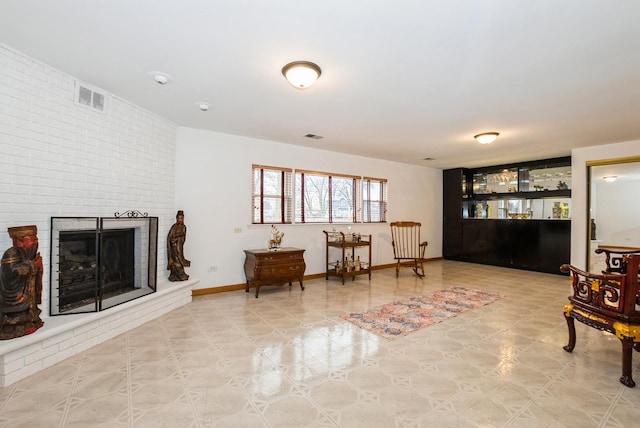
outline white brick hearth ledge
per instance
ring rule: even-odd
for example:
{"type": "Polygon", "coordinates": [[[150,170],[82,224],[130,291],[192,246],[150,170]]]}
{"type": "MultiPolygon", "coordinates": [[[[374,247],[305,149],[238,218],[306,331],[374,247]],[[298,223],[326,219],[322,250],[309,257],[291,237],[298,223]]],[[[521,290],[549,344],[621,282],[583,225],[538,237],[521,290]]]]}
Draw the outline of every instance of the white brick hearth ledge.
{"type": "Polygon", "coordinates": [[[128,331],[192,301],[192,288],[200,281],[191,279],[187,281],[158,283],[156,292],[96,313],[74,314],[43,318],[44,326],[30,335],[10,340],[0,341],[0,387],[4,387],[33,374],[105,341],[128,331]]]}

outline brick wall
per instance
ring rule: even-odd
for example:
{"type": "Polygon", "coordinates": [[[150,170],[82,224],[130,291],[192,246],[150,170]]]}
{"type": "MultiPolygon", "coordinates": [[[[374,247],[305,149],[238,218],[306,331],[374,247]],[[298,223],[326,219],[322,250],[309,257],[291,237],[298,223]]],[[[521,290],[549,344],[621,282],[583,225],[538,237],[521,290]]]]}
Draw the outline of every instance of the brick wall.
{"type": "Polygon", "coordinates": [[[45,266],[42,309],[44,316],[48,315],[49,298],[50,220],[51,216],[93,216],[112,217],[114,213],[134,209],[159,217],[158,266],[158,282],[167,278],[165,243],[166,233],[175,220],[174,189],[176,124],[106,92],[105,111],[101,113],[75,103],[75,78],[29,57],[0,43],[0,254],[12,245],[6,230],[9,226],[37,224],[41,252],[45,266]]]}

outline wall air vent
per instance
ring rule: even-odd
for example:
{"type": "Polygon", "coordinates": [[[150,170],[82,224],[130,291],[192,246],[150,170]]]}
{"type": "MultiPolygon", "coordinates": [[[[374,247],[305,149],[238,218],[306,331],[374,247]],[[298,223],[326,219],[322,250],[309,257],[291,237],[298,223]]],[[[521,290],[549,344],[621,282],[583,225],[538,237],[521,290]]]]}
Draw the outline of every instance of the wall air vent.
{"type": "Polygon", "coordinates": [[[323,136],[318,135],[309,133],[304,136],[307,138],[314,139],[318,140],[324,138],[323,136]]]}
{"type": "Polygon", "coordinates": [[[89,108],[95,111],[104,112],[105,110],[105,94],[94,88],[79,81],[76,81],[75,90],[75,104],[89,108]]]}

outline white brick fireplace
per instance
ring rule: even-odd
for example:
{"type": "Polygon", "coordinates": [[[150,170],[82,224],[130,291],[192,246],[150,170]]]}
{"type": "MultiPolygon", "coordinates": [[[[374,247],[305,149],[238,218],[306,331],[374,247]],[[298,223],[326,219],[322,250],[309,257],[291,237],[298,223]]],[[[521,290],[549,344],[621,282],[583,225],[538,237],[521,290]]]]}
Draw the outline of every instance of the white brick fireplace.
{"type": "Polygon", "coordinates": [[[0,385],[4,386],[189,302],[191,298],[191,289],[197,281],[167,283],[165,242],[168,231],[175,220],[175,177],[176,125],[104,90],[104,111],[97,111],[75,102],[76,79],[0,43],[0,197],[3,201],[0,210],[0,254],[13,245],[6,231],[8,227],[35,224],[38,228],[39,247],[45,266],[41,309],[44,327],[29,336],[0,342],[0,385]],[[158,292],[99,313],[49,317],[50,217],[98,216],[105,217],[133,209],[158,217],[158,292]]]}

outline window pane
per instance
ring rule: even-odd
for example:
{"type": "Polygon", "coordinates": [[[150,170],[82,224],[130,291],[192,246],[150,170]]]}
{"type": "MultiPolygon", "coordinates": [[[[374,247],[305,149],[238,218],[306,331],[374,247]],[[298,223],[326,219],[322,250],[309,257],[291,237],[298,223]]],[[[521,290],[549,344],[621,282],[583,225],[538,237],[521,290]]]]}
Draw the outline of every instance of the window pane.
{"type": "Polygon", "coordinates": [[[281,196],[282,190],[282,171],[274,171],[264,170],[264,187],[263,191],[265,196],[281,196]]]}
{"type": "Polygon", "coordinates": [[[304,222],[329,222],[328,200],[329,182],[329,177],[320,175],[304,174],[304,190],[302,197],[304,200],[304,222]]]}
{"type": "Polygon", "coordinates": [[[263,167],[259,165],[254,165],[252,179],[252,222],[257,224],[266,223],[287,223],[291,222],[291,203],[292,199],[291,190],[291,171],[286,169],[263,167]]]}
{"type": "Polygon", "coordinates": [[[370,189],[369,200],[374,201],[379,201],[381,196],[380,191],[380,184],[381,183],[372,181],[371,183],[370,181],[370,189]]]}
{"type": "Polygon", "coordinates": [[[354,217],[353,194],[354,189],[353,187],[354,179],[348,178],[332,177],[332,218],[333,222],[353,222],[354,217]]]}
{"type": "Polygon", "coordinates": [[[282,223],[281,198],[277,197],[269,197],[265,196],[264,199],[263,216],[264,214],[264,223],[282,223]]]}
{"type": "Polygon", "coordinates": [[[283,222],[282,215],[282,171],[272,171],[264,170],[263,181],[263,223],[279,223],[283,222]]]}
{"type": "Polygon", "coordinates": [[[384,222],[386,219],[386,181],[372,179],[368,179],[363,182],[363,222],[384,222]]]}
{"type": "Polygon", "coordinates": [[[375,201],[365,205],[365,221],[370,222],[379,222],[383,221],[381,215],[384,211],[384,203],[375,201]]]}

